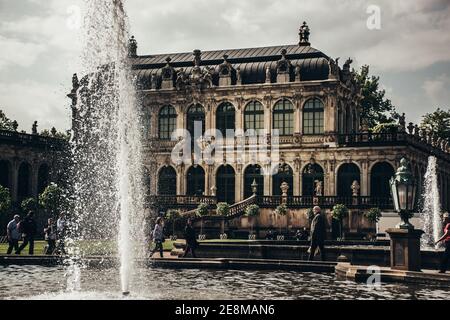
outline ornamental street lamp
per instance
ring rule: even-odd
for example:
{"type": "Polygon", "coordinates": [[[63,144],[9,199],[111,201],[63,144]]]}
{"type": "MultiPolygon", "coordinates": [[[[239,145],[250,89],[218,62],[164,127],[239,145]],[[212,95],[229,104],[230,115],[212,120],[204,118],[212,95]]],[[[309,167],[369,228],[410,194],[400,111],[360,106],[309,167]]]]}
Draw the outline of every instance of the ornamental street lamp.
{"type": "Polygon", "coordinates": [[[414,178],[408,167],[408,161],[403,157],[400,162],[400,166],[397,171],[395,177],[392,177],[390,181],[390,188],[395,210],[400,215],[402,222],[395,227],[403,229],[414,229],[414,226],[408,221],[412,216],[415,205],[416,190],[417,188],[414,178]]]}

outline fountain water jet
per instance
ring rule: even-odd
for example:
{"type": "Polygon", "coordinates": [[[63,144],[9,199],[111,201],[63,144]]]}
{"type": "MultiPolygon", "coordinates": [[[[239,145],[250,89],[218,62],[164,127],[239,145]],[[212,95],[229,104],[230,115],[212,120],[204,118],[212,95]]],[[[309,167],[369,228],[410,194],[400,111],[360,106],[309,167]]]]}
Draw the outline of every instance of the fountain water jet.
{"type": "Polygon", "coordinates": [[[133,271],[133,263],[143,251],[144,237],[144,194],[142,164],[142,140],[140,126],[141,121],[128,52],[128,38],[127,20],[121,0],[85,0],[86,14],[84,29],[85,40],[82,61],[84,77],[80,81],[72,138],[74,166],[73,205],[73,213],[69,222],[69,274],[79,284],[71,284],[70,287],[79,290],[80,272],[84,266],[85,246],[81,247],[80,242],[95,240],[116,241],[120,262],[120,276],[123,295],[128,295],[130,290],[130,276],[133,271]]]}
{"type": "Polygon", "coordinates": [[[439,239],[442,234],[442,217],[438,185],[437,168],[437,159],[433,156],[429,156],[427,170],[424,177],[423,191],[422,195],[423,207],[421,215],[424,225],[424,229],[425,233],[422,237],[422,248],[427,249],[432,248],[436,249],[440,247],[434,243],[439,239]]]}

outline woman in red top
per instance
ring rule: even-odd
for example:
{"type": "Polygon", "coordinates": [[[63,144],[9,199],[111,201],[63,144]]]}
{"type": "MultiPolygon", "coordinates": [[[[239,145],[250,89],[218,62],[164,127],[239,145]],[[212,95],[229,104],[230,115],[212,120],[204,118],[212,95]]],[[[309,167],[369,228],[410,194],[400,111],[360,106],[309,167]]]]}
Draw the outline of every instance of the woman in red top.
{"type": "Polygon", "coordinates": [[[445,226],[444,231],[444,235],[435,243],[437,244],[441,242],[442,241],[444,241],[445,245],[445,251],[443,257],[442,256],[441,267],[439,273],[445,273],[447,269],[448,264],[450,257],[450,218],[448,213],[444,213],[444,222],[445,226]]]}

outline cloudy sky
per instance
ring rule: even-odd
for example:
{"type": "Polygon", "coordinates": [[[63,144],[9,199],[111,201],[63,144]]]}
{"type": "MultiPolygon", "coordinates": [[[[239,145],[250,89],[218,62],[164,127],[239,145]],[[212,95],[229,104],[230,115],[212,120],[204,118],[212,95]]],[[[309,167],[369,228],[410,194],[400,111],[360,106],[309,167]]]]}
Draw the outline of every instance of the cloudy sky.
{"type": "MultiPolygon", "coordinates": [[[[139,44],[138,54],[183,52],[195,49],[224,49],[291,44],[298,43],[298,28],[303,20],[307,21],[311,29],[311,40],[312,46],[333,57],[341,57],[341,62],[350,56],[354,61],[354,68],[369,63],[373,74],[379,75],[384,88],[400,112],[405,112],[409,121],[419,121],[422,115],[438,107],[450,109],[450,0],[442,0],[219,0],[125,0],[131,31],[136,37],[139,44]]],[[[33,120],[38,120],[40,130],[54,126],[61,130],[69,129],[70,121],[69,101],[66,96],[71,86],[71,75],[80,70],[79,61],[82,36],[79,17],[83,16],[82,0],[0,0],[0,106],[10,117],[19,121],[21,129],[30,131],[33,120]]]]}

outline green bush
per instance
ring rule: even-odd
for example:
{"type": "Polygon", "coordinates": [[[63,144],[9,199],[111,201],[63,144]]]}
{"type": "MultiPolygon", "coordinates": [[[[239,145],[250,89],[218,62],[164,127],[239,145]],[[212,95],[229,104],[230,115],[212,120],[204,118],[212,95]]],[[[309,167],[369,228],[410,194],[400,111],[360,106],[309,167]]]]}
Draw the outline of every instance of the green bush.
{"type": "Polygon", "coordinates": [[[21,203],[21,207],[22,211],[26,214],[30,211],[36,211],[38,208],[39,207],[38,202],[35,198],[26,198],[28,199],[24,199],[21,203]]]}
{"type": "Polygon", "coordinates": [[[50,214],[55,217],[64,206],[63,190],[56,185],[55,183],[51,183],[51,184],[47,186],[43,192],[39,196],[39,205],[50,214]]]}
{"type": "Polygon", "coordinates": [[[245,210],[245,215],[248,217],[253,217],[258,215],[259,213],[260,207],[258,205],[254,204],[247,206],[245,210]]]}
{"type": "Polygon", "coordinates": [[[399,128],[399,125],[396,123],[381,123],[372,128],[372,133],[397,133],[399,128]]]}
{"type": "Polygon", "coordinates": [[[8,214],[11,209],[11,197],[9,189],[4,187],[0,185],[0,216],[3,215],[8,214]]]}
{"type": "Polygon", "coordinates": [[[381,211],[379,208],[370,208],[365,214],[366,218],[371,222],[376,223],[380,220],[381,216],[382,216],[381,211]]]}
{"type": "Polygon", "coordinates": [[[341,204],[338,204],[334,206],[332,212],[332,217],[337,220],[340,221],[342,221],[348,214],[349,210],[348,209],[345,205],[341,204]]]}
{"type": "Polygon", "coordinates": [[[209,205],[205,203],[200,203],[196,211],[196,215],[200,217],[207,216],[209,213],[209,205]]]}
{"type": "Polygon", "coordinates": [[[217,211],[216,209],[217,215],[222,216],[228,216],[230,211],[230,205],[228,203],[222,202],[217,204],[217,211]]]}
{"type": "Polygon", "coordinates": [[[284,204],[279,205],[275,210],[275,213],[278,215],[283,216],[287,215],[288,210],[286,205],[284,204]]]}

